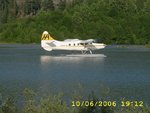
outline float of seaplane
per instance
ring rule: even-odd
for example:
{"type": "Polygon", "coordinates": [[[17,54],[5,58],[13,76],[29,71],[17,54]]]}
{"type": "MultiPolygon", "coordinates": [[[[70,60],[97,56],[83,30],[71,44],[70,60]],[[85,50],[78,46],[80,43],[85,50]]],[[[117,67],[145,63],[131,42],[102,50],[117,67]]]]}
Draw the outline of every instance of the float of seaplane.
{"type": "MultiPolygon", "coordinates": [[[[82,54],[75,55],[75,56],[90,55],[97,55],[92,53],[93,50],[97,50],[105,48],[107,46],[103,43],[96,43],[94,39],[83,40],[75,39],[67,39],[63,41],[60,41],[56,40],[50,36],[50,34],[46,31],[44,31],[41,38],[41,46],[44,50],[49,51],[56,50],[60,50],[75,51],[81,51],[82,54]]],[[[72,56],[71,54],[70,56],[72,56]]]]}

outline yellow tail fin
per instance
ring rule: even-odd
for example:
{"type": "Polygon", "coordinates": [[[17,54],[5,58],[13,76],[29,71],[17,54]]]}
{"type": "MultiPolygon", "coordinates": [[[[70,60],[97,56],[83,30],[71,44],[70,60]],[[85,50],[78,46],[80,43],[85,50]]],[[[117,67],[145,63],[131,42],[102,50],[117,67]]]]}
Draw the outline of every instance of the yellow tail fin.
{"type": "Polygon", "coordinates": [[[47,31],[44,31],[42,35],[41,40],[54,40],[47,31]]]}

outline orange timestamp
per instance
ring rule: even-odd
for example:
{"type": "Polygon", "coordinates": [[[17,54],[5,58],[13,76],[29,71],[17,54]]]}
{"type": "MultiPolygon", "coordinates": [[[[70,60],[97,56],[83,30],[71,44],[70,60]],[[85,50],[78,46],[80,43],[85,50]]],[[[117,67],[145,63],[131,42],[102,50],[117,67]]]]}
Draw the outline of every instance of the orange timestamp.
{"type": "Polygon", "coordinates": [[[125,107],[133,107],[131,106],[136,107],[143,107],[144,105],[143,106],[143,101],[122,101],[118,102],[114,101],[72,101],[72,107],[114,107],[118,106],[125,107]]]}

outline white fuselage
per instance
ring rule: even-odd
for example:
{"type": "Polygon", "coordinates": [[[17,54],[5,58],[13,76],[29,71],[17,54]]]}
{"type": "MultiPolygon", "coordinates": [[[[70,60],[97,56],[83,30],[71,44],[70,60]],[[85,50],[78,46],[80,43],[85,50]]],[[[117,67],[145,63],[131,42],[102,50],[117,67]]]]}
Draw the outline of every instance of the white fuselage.
{"type": "Polygon", "coordinates": [[[44,49],[48,51],[55,50],[75,50],[79,51],[90,50],[94,50],[101,49],[105,48],[106,45],[102,43],[96,43],[86,40],[88,42],[83,42],[82,40],[82,42],[79,40],[74,39],[72,40],[59,41],[55,40],[43,40],[41,41],[41,45],[44,49]]]}

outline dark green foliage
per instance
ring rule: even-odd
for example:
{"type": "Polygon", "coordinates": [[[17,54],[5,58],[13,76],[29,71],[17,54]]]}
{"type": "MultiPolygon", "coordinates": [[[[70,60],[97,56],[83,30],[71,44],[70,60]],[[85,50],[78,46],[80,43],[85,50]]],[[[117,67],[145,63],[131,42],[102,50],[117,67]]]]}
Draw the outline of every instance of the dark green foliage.
{"type": "MultiPolygon", "coordinates": [[[[150,113],[150,107],[146,106],[139,108],[141,107],[123,107],[119,108],[113,107],[100,107],[96,106],[90,107],[77,107],[75,108],[70,106],[71,103],[66,104],[63,100],[63,95],[61,94],[51,95],[53,94],[42,94],[45,96],[39,95],[39,92],[34,92],[33,90],[25,88],[23,92],[23,96],[21,100],[20,99],[16,101],[16,98],[12,97],[14,96],[9,96],[9,98],[3,99],[2,104],[0,104],[0,113],[150,113]],[[21,105],[19,104],[20,102],[21,104],[21,105]],[[16,102],[18,101],[19,103],[16,102]]],[[[93,101],[93,103],[94,103],[99,100],[94,94],[93,92],[89,95],[88,100],[89,101],[93,101]]],[[[82,101],[84,100],[79,100],[82,101]]]]}
{"type": "Polygon", "coordinates": [[[0,10],[5,11],[3,10],[8,9],[8,7],[9,1],[7,0],[0,0],[0,10]]]}
{"type": "Polygon", "coordinates": [[[89,96],[88,98],[88,102],[92,102],[92,104],[91,105],[93,104],[93,106],[88,106],[87,108],[87,106],[83,107],[79,107],[77,111],[77,113],[114,113],[114,109],[111,107],[107,107],[101,106],[103,107],[95,106],[94,106],[96,102],[100,101],[99,100],[95,95],[93,91],[92,92],[89,96]]]}
{"type": "Polygon", "coordinates": [[[8,9],[9,11],[8,7],[9,3],[8,0],[0,0],[0,23],[6,23],[8,19],[8,9]]]}
{"type": "Polygon", "coordinates": [[[147,0],[136,0],[136,5],[138,10],[142,10],[144,7],[144,2],[147,0]]]}
{"type": "Polygon", "coordinates": [[[33,15],[37,14],[37,13],[40,8],[40,1],[38,0],[25,0],[24,9],[25,15],[33,15]]]}
{"type": "Polygon", "coordinates": [[[42,0],[41,5],[41,9],[45,11],[52,10],[54,10],[54,7],[53,0],[42,0]]]}
{"type": "Polygon", "coordinates": [[[17,113],[17,109],[15,105],[14,98],[10,97],[6,99],[1,108],[2,112],[5,113],[17,113]]]}
{"type": "Polygon", "coordinates": [[[0,25],[2,23],[6,23],[10,20],[15,19],[17,14],[17,7],[16,0],[0,0],[0,25]]]}
{"type": "Polygon", "coordinates": [[[62,40],[68,38],[78,38],[83,39],[92,38],[97,39],[95,38],[101,39],[104,43],[111,44],[147,44],[150,40],[150,6],[150,0],[73,0],[72,2],[68,2],[65,0],[61,0],[56,7],[55,1],[49,0],[25,0],[24,5],[24,18],[20,19],[20,18],[15,19],[19,10],[15,0],[8,0],[8,2],[5,0],[0,0],[4,4],[0,4],[0,8],[1,8],[0,12],[3,16],[0,17],[0,41],[3,42],[27,43],[39,43],[42,32],[45,30],[49,31],[52,36],[57,39],[62,40]]]}
{"type": "Polygon", "coordinates": [[[145,2],[144,3],[144,12],[150,14],[150,1],[148,0],[145,2]]]}
{"type": "Polygon", "coordinates": [[[60,2],[58,6],[58,7],[60,10],[64,10],[66,7],[66,0],[60,0],[60,2]]]}

